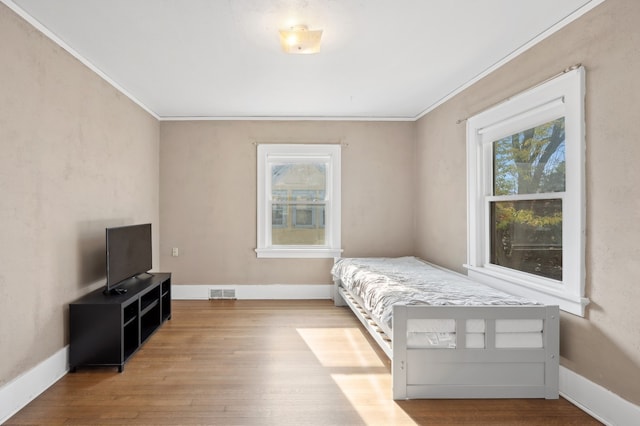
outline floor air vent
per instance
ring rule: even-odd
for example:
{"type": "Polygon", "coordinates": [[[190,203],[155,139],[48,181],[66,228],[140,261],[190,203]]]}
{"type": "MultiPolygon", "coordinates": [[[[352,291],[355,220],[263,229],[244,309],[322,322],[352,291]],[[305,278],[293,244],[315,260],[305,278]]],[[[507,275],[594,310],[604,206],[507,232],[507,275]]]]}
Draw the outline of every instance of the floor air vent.
{"type": "Polygon", "coordinates": [[[220,300],[218,299],[232,300],[236,299],[236,294],[235,289],[210,289],[209,299],[212,300],[220,300]]]}

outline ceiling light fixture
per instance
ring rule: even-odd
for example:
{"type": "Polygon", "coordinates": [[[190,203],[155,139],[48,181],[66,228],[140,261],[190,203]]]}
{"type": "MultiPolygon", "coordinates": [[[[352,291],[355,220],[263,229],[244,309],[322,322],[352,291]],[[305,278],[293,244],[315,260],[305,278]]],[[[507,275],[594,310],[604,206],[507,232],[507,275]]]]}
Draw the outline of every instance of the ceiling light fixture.
{"type": "Polygon", "coordinates": [[[307,54],[318,53],[320,49],[320,43],[322,34],[322,30],[317,30],[309,31],[307,25],[297,25],[285,30],[279,30],[282,49],[287,53],[296,54],[307,54]]]}

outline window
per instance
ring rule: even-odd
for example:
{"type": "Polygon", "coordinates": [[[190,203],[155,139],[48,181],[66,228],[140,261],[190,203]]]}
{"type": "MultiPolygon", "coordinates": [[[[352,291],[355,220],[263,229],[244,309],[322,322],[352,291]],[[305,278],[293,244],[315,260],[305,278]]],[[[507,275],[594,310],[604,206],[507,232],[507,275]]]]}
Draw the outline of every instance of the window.
{"type": "Polygon", "coordinates": [[[585,232],[584,155],[584,69],[580,67],[533,88],[469,119],[467,125],[468,203],[468,269],[470,277],[515,294],[523,295],[548,304],[558,304],[562,310],[583,316],[588,300],[584,298],[584,236],[585,232]]]}
{"type": "MultiPolygon", "coordinates": [[[[323,219],[325,210],[324,205],[316,205],[312,204],[308,205],[302,204],[293,205],[293,221],[292,226],[295,228],[311,228],[324,227],[323,219]]],[[[317,200],[325,200],[325,192],[323,188],[322,190],[293,190],[292,193],[294,200],[301,202],[308,201],[317,202],[317,200]]]]}
{"type": "Polygon", "coordinates": [[[258,220],[257,257],[335,257],[340,255],[340,145],[302,144],[260,144],[258,148],[258,220]]]}
{"type": "MultiPolygon", "coordinates": [[[[282,228],[287,226],[288,220],[287,210],[285,209],[283,205],[274,205],[272,209],[272,226],[275,228],[282,228]]],[[[285,199],[288,191],[277,190],[272,191],[272,195],[275,200],[285,199]]]]}

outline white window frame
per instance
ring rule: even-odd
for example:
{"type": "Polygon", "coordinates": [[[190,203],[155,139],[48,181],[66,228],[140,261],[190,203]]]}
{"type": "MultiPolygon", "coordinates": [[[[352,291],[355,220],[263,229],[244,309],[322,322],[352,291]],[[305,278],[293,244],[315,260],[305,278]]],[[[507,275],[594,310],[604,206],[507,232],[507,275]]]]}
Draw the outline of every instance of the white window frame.
{"type": "Polygon", "coordinates": [[[258,258],[330,258],[339,257],[342,251],[341,246],[341,146],[337,144],[259,144],[257,150],[257,246],[255,250],[258,258]],[[326,202],[325,207],[325,245],[272,245],[272,227],[271,170],[270,163],[275,162],[289,161],[294,163],[298,161],[324,161],[326,165],[327,185],[325,189],[326,202]]]}
{"type": "Polygon", "coordinates": [[[584,112],[585,72],[582,66],[533,88],[470,118],[467,122],[467,145],[468,201],[467,218],[468,222],[467,267],[469,277],[513,294],[525,296],[547,304],[558,305],[562,310],[584,317],[585,306],[590,302],[585,296],[585,133],[584,112]],[[563,116],[565,117],[565,137],[566,183],[565,192],[553,193],[552,198],[561,198],[563,207],[563,279],[559,281],[518,271],[490,263],[491,234],[489,204],[498,197],[492,197],[492,142],[502,138],[539,125],[563,116]]]}

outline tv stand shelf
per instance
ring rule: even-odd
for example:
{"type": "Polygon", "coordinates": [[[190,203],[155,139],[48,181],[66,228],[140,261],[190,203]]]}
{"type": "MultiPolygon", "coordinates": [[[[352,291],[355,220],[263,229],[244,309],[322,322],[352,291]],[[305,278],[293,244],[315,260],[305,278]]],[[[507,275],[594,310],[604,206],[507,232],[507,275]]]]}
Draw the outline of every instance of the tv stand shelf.
{"type": "Polygon", "coordinates": [[[75,372],[78,367],[91,366],[116,366],[121,373],[127,361],[165,321],[171,319],[171,273],[146,273],[126,281],[120,286],[128,291],[118,294],[106,294],[100,289],[87,294],[69,305],[70,350],[69,356],[70,371],[75,372]]]}

